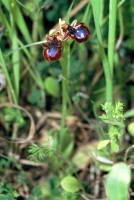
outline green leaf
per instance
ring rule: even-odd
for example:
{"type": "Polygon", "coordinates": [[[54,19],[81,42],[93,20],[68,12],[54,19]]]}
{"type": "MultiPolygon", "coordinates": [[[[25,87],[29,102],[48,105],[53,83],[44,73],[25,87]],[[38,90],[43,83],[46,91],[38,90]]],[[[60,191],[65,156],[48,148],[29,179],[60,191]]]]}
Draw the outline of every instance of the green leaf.
{"type": "Polygon", "coordinates": [[[4,117],[5,121],[10,122],[12,122],[14,118],[14,116],[10,114],[6,114],[4,117]]]}
{"type": "Polygon", "coordinates": [[[127,128],[129,133],[130,133],[130,135],[134,136],[134,122],[131,122],[128,126],[127,128]]]}
{"type": "Polygon", "coordinates": [[[7,195],[1,194],[0,195],[0,200],[7,200],[7,195]]]}
{"type": "Polygon", "coordinates": [[[31,43],[31,38],[27,25],[20,9],[15,0],[13,0],[10,6],[10,10],[9,13],[11,10],[14,20],[23,36],[28,43],[31,43]]]}
{"type": "MultiPolygon", "coordinates": [[[[20,78],[20,71],[19,56],[19,51],[14,51],[12,55],[12,59],[13,71],[14,83],[16,95],[18,98],[19,96],[20,80],[19,82],[20,78]]],[[[16,29],[15,28],[14,23],[12,26],[13,31],[12,32],[12,37],[11,39],[12,43],[12,47],[13,49],[17,49],[18,47],[18,43],[17,38],[18,38],[16,29]]]]}
{"type": "Polygon", "coordinates": [[[115,125],[121,127],[125,127],[125,126],[123,122],[111,122],[112,125],[115,125]]]}
{"type": "Polygon", "coordinates": [[[108,164],[103,163],[99,163],[98,166],[98,168],[104,171],[109,172],[111,170],[112,166],[108,164]]]}
{"type": "Polygon", "coordinates": [[[112,151],[116,153],[119,152],[119,145],[113,140],[111,140],[111,147],[112,151]]]}
{"type": "Polygon", "coordinates": [[[69,23],[70,14],[73,6],[74,6],[75,0],[73,0],[67,12],[66,17],[67,22],[69,23]]]}
{"type": "Polygon", "coordinates": [[[106,190],[107,194],[109,200],[127,200],[128,198],[128,190],[130,182],[131,176],[129,167],[124,163],[118,163],[113,166],[111,171],[108,175],[105,182],[106,186],[106,190]]]}
{"type": "Polygon", "coordinates": [[[91,11],[90,13],[91,10],[91,6],[90,1],[86,7],[86,10],[85,10],[83,18],[82,17],[82,22],[85,22],[86,23],[90,16],[91,11]]]}
{"type": "Polygon", "coordinates": [[[61,181],[61,185],[62,187],[65,191],[73,193],[79,191],[81,187],[79,181],[74,177],[70,175],[68,176],[67,176],[61,181]]]}
{"type": "Polygon", "coordinates": [[[127,118],[133,117],[134,115],[134,109],[132,109],[124,113],[124,117],[127,118]]]}
{"type": "Polygon", "coordinates": [[[72,152],[74,147],[74,134],[70,133],[68,129],[66,128],[65,127],[62,131],[62,135],[60,137],[60,145],[58,145],[59,148],[62,153],[62,155],[65,157],[63,158],[68,158],[72,152]]]}
{"type": "Polygon", "coordinates": [[[95,25],[97,36],[99,43],[99,45],[101,56],[103,66],[104,74],[105,72],[106,82],[106,97],[107,101],[111,101],[110,91],[108,91],[112,88],[109,87],[109,81],[111,78],[111,74],[110,72],[108,60],[106,55],[103,43],[103,41],[100,25],[100,15],[101,1],[95,0],[90,0],[92,8],[93,14],[95,25]]]}
{"type": "Polygon", "coordinates": [[[68,135],[68,139],[66,135],[67,140],[65,141],[64,142],[62,146],[63,149],[62,154],[64,157],[64,158],[68,158],[72,153],[74,146],[74,139],[73,135],[69,133],[70,135],[69,137],[68,135]],[[64,148],[63,146],[64,144],[64,148]]]}
{"type": "Polygon", "coordinates": [[[1,8],[0,9],[0,16],[2,23],[5,25],[7,32],[8,35],[11,39],[12,35],[12,30],[10,25],[7,19],[5,14],[3,12],[1,8]]]}
{"type": "Polygon", "coordinates": [[[120,0],[118,4],[118,8],[122,6],[125,2],[127,0],[120,0]]]}
{"type": "Polygon", "coordinates": [[[7,194],[7,199],[5,200],[14,200],[14,199],[11,194],[7,194]]]}
{"type": "Polygon", "coordinates": [[[47,92],[52,95],[52,96],[57,97],[59,96],[60,90],[59,84],[56,79],[53,78],[53,77],[49,77],[45,79],[44,86],[47,92]]]}
{"type": "Polygon", "coordinates": [[[6,65],[6,62],[2,53],[1,48],[0,50],[0,61],[2,65],[3,70],[6,77],[7,83],[9,86],[11,94],[13,98],[14,103],[18,104],[17,103],[17,100],[15,92],[13,86],[10,75],[8,71],[8,69],[6,65]]]}
{"type": "Polygon", "coordinates": [[[34,89],[28,96],[28,101],[32,104],[34,104],[38,102],[40,98],[40,91],[38,89],[34,89]]]}
{"type": "Polygon", "coordinates": [[[110,140],[104,140],[100,142],[99,143],[97,147],[98,150],[102,149],[107,146],[110,142],[110,140]]]}
{"type": "Polygon", "coordinates": [[[90,0],[93,12],[93,13],[95,24],[97,35],[99,42],[103,43],[102,42],[102,37],[100,27],[99,20],[100,22],[100,5],[101,1],[95,0],[90,0]]]}
{"type": "Polygon", "coordinates": [[[124,46],[130,49],[130,50],[134,50],[134,38],[129,38],[131,39],[126,40],[124,44],[124,46]]]}
{"type": "Polygon", "coordinates": [[[1,194],[0,195],[0,200],[14,200],[12,196],[10,195],[12,194],[5,194],[7,195],[1,194]]]}
{"type": "Polygon", "coordinates": [[[107,118],[105,114],[101,115],[103,116],[99,116],[100,119],[106,123],[110,123],[108,118],[107,118]]]}
{"type": "Polygon", "coordinates": [[[23,36],[28,43],[31,43],[31,38],[27,25],[23,16],[21,10],[18,5],[16,1],[14,0],[10,1],[8,0],[4,1],[6,0],[2,0],[2,2],[6,8],[9,12],[10,13],[12,13],[14,20],[23,36]]]}

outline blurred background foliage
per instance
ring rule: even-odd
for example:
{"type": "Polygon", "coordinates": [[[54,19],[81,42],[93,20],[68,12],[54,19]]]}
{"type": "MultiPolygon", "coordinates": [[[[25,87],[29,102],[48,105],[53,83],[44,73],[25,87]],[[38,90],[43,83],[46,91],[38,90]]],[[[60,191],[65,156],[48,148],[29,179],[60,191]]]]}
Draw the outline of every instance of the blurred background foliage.
{"type": "MultiPolygon", "coordinates": [[[[8,1],[3,0],[1,3],[1,19],[0,46],[5,54],[13,49],[13,43],[12,31],[14,31],[16,35],[14,40],[18,40],[17,46],[39,41],[43,40],[45,34],[57,24],[59,18],[65,17],[71,1],[41,1],[43,0],[35,1],[11,1],[11,8],[9,8],[8,1]],[[22,15],[16,16],[18,11],[22,15]]],[[[88,110],[90,104],[90,100],[94,101],[98,105],[105,101],[104,97],[105,89],[105,82],[100,61],[100,56],[92,14],[90,6],[89,11],[89,16],[86,23],[90,27],[92,35],[90,40],[79,45],[73,42],[71,49],[71,83],[74,87],[71,96],[73,96],[79,92],[87,93],[88,100],[79,98],[81,102],[82,109],[88,110]]],[[[59,62],[47,63],[42,58],[42,46],[33,46],[33,47],[17,52],[18,56],[20,75],[20,91],[21,99],[25,100],[31,104],[37,105],[51,110],[51,106],[57,109],[58,102],[60,100],[60,96],[56,98],[54,95],[49,95],[44,89],[45,81],[48,75],[56,79],[60,86],[60,80],[61,68],[59,62]],[[47,105],[46,99],[57,102],[57,103],[47,105]],[[26,85],[30,85],[27,89],[26,85]],[[45,98],[47,94],[48,98],[45,98]]],[[[114,100],[121,99],[125,102],[125,109],[128,105],[132,104],[133,92],[133,52],[133,33],[134,29],[133,20],[133,1],[126,1],[118,10],[117,26],[116,35],[117,40],[121,38],[122,41],[119,49],[115,53],[115,62],[114,93],[114,100]]],[[[108,19],[108,4],[104,0],[104,17],[102,23],[102,28],[104,41],[104,45],[107,49],[108,19]]],[[[81,10],[72,17],[70,21],[75,19],[81,22],[86,9],[85,5],[81,10]]],[[[11,63],[10,56],[6,57],[6,62],[12,74],[13,67],[13,63],[11,63]]],[[[77,6],[80,1],[75,1],[74,6],[77,6]]]]}
{"type": "MultiPolygon", "coordinates": [[[[37,130],[35,138],[38,144],[42,144],[47,132],[51,137],[56,135],[55,127],[59,126],[59,116],[55,115],[55,111],[61,114],[61,101],[62,97],[61,88],[61,67],[59,61],[53,62],[46,62],[43,58],[42,53],[43,49],[42,45],[36,45],[16,51],[13,50],[26,45],[45,40],[45,36],[58,22],[59,18],[64,18],[73,0],[0,0],[0,47],[4,57],[5,66],[11,81],[11,86],[6,78],[1,75],[6,73],[1,62],[0,63],[0,105],[9,101],[20,105],[28,110],[37,123],[46,113],[52,113],[52,118],[56,118],[56,125],[48,121],[44,132],[41,128],[43,124],[37,130]],[[12,98],[11,88],[14,89],[15,98],[12,98]],[[41,130],[45,136],[41,136],[41,130]]],[[[105,96],[105,80],[101,62],[100,53],[93,17],[90,1],[85,1],[75,0],[71,14],[70,23],[76,18],[80,23],[84,18],[86,25],[91,29],[91,37],[87,42],[78,45],[75,41],[71,45],[71,53],[70,59],[71,67],[69,84],[72,107],[70,111],[71,115],[77,116],[80,123],[89,124],[91,128],[91,132],[86,127],[82,133],[78,128],[74,127],[77,123],[73,120],[73,127],[70,132],[75,132],[75,148],[81,148],[84,139],[86,145],[90,143],[91,148],[95,146],[94,141],[99,137],[97,124],[98,120],[95,116],[96,111],[101,114],[100,105],[106,101],[105,96]],[[88,131],[92,133],[89,137],[88,131]],[[94,102],[94,107],[91,103],[94,102]]],[[[46,159],[49,164],[50,169],[44,166],[43,172],[48,175],[41,174],[41,165],[37,168],[31,164],[26,164],[24,160],[27,156],[27,149],[24,147],[21,148],[10,145],[10,149],[5,143],[0,146],[0,154],[5,155],[0,161],[0,174],[2,174],[2,181],[0,190],[2,194],[6,194],[8,199],[12,200],[11,194],[16,199],[26,199],[31,200],[38,199],[42,200],[42,193],[47,199],[58,200],[62,198],[58,189],[60,177],[57,176],[57,167],[54,168],[50,160],[46,159]],[[13,159],[6,158],[11,154],[19,154],[20,163],[13,159]],[[6,173],[4,178],[3,173],[6,173]],[[43,176],[44,182],[41,176],[43,176]]],[[[119,100],[124,103],[124,113],[130,112],[130,117],[134,115],[134,16],[134,0],[118,1],[118,5],[122,2],[124,3],[118,7],[117,15],[116,36],[116,45],[114,63],[113,97],[115,102],[119,100]]],[[[19,135],[26,137],[24,133],[28,131],[28,125],[29,121],[25,115],[22,117],[19,112],[10,107],[6,108],[0,108],[0,136],[15,138],[19,128],[19,135]]],[[[107,53],[108,22],[109,6],[108,0],[101,0],[102,4],[102,14],[100,21],[103,37],[103,44],[107,53]]],[[[126,142],[125,147],[133,144],[133,128],[131,125],[131,131],[127,131],[127,126],[133,121],[133,117],[126,120],[126,130],[124,136],[126,142]]],[[[81,178],[86,191],[92,194],[94,187],[92,183],[89,188],[84,176],[88,176],[86,172],[81,178]]],[[[79,199],[76,194],[70,198],[68,193],[62,195],[67,199],[79,199]]],[[[80,160],[83,156],[83,150],[80,149],[80,160]]],[[[103,197],[102,192],[98,192],[98,198],[103,197]]],[[[86,150],[92,151],[88,146],[86,150]]],[[[97,173],[95,167],[93,173],[97,173]]],[[[107,155],[107,151],[103,154],[107,155]]],[[[104,171],[107,169],[102,167],[104,171]]],[[[65,173],[61,172],[61,176],[65,173]]],[[[101,184],[100,190],[103,188],[101,184]]],[[[75,164],[78,162],[78,158],[75,164]]]]}

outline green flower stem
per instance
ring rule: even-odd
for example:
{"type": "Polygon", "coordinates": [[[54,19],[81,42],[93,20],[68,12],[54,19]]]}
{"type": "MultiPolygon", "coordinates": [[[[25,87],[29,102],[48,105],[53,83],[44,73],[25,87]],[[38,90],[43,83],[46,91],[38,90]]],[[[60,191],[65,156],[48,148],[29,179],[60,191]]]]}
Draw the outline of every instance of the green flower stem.
{"type": "Polygon", "coordinates": [[[61,127],[61,133],[64,128],[65,126],[65,121],[67,114],[67,105],[69,97],[68,92],[68,80],[70,76],[70,44],[69,42],[65,42],[64,46],[63,55],[61,59],[60,58],[60,62],[62,67],[62,112],[61,127]]]}
{"type": "MultiPolygon", "coordinates": [[[[63,77],[62,82],[62,115],[61,126],[61,130],[63,130],[65,126],[65,121],[67,113],[67,86],[66,81],[63,77]]],[[[65,75],[64,72],[65,74],[65,70],[63,68],[65,67],[62,67],[62,74],[65,75]]]]}
{"type": "Polygon", "coordinates": [[[115,37],[116,23],[117,7],[117,0],[110,0],[109,9],[109,26],[108,41],[108,60],[111,73],[111,78],[113,78],[113,73],[114,59],[115,43],[115,37]]]}
{"type": "Polygon", "coordinates": [[[67,78],[70,79],[70,43],[66,45],[66,49],[67,57],[67,78]]]}

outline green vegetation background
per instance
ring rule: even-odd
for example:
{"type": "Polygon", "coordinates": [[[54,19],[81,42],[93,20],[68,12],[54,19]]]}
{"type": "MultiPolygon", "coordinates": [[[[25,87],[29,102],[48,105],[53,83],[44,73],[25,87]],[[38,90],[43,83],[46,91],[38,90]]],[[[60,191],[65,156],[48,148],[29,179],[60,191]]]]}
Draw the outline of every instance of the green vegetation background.
{"type": "MultiPolygon", "coordinates": [[[[75,0],[71,7],[72,0],[37,0],[1,0],[0,5],[0,106],[0,141],[2,141],[0,148],[0,169],[1,179],[0,194],[5,196],[0,196],[1,199],[8,198],[9,200],[22,198],[23,199],[33,200],[37,198],[41,200],[46,198],[51,200],[70,199],[92,198],[94,194],[94,186],[88,187],[88,182],[86,178],[81,181],[84,191],[72,194],[63,192],[60,187],[60,183],[64,176],[71,174],[79,177],[79,173],[75,167],[67,168],[68,162],[72,162],[72,156],[76,150],[85,145],[90,144],[92,147],[92,141],[108,139],[105,136],[107,129],[98,118],[101,113],[101,105],[107,101],[122,102],[124,105],[125,126],[122,132],[122,140],[120,144],[120,152],[116,156],[116,162],[123,161],[124,151],[133,145],[134,128],[132,123],[134,114],[134,58],[133,54],[134,46],[134,1],[117,1],[117,9],[114,54],[113,57],[113,73],[112,82],[113,88],[106,87],[106,83],[108,78],[107,68],[103,52],[112,57],[112,53],[110,53],[110,42],[113,38],[109,38],[109,10],[110,0],[90,1],[84,4],[83,1],[75,0]],[[48,62],[44,60],[42,55],[43,47],[40,43],[45,39],[45,35],[58,23],[59,19],[67,16],[67,13],[71,15],[70,22],[77,18],[78,22],[84,21],[91,31],[91,38],[84,43],[80,44],[74,42],[71,44],[69,56],[70,60],[70,79],[67,80],[69,88],[70,104],[68,111],[68,116],[73,116],[78,117],[73,122],[73,128],[68,125],[62,129],[65,137],[60,140],[63,142],[57,143],[57,139],[59,132],[57,130],[60,125],[60,119],[62,111],[62,99],[63,95],[62,84],[62,69],[59,61],[53,62],[48,62]],[[44,163],[48,163],[49,169],[44,167],[42,173],[40,167],[24,164],[23,161],[28,161],[28,145],[15,145],[10,142],[6,144],[1,138],[16,140],[16,138],[26,138],[30,123],[32,121],[26,111],[31,114],[32,118],[36,123],[47,114],[50,118],[55,119],[57,126],[50,123],[45,121],[41,126],[47,126],[47,131],[48,135],[56,138],[53,142],[58,145],[64,159],[61,161],[60,166],[57,166],[61,155],[54,153],[56,149],[45,149],[46,159],[44,163]],[[79,134],[83,135],[78,126],[79,123],[86,124],[91,128],[91,132],[85,128],[84,131],[88,138],[84,144],[80,139],[79,134]],[[12,107],[4,105],[6,102],[13,103],[24,108],[13,109],[12,107]],[[94,17],[100,3],[100,7],[99,20],[94,17]],[[101,28],[102,40],[99,37],[99,31],[97,28],[97,22],[101,28]],[[30,47],[24,49],[24,45],[29,45],[30,47]],[[19,155],[18,161],[14,155],[19,155]],[[63,148],[68,144],[68,149],[63,148]],[[54,113],[58,111],[58,116],[54,113]],[[102,132],[100,127],[104,127],[102,132]],[[92,136],[89,137],[89,131],[92,136]],[[23,115],[20,111],[24,111],[23,115]],[[37,175],[33,176],[34,172],[37,175]]],[[[43,145],[40,127],[35,133],[34,142],[40,145],[43,145]]],[[[102,174],[106,171],[108,166],[103,167],[94,160],[95,166],[94,165],[95,172],[102,167],[102,174]]],[[[103,156],[110,160],[115,156],[112,154],[107,154],[105,150],[98,155],[103,156]]],[[[130,156],[130,163],[133,163],[133,156],[130,156]]],[[[100,191],[97,198],[103,197],[100,191]]],[[[42,160],[42,152],[40,148],[41,155],[39,160],[42,160]]],[[[77,183],[73,183],[78,188],[77,183]]],[[[93,153],[96,151],[94,146],[93,153]]],[[[90,147],[88,151],[92,152],[90,147]]],[[[107,151],[111,151],[108,147],[107,151]]]]}

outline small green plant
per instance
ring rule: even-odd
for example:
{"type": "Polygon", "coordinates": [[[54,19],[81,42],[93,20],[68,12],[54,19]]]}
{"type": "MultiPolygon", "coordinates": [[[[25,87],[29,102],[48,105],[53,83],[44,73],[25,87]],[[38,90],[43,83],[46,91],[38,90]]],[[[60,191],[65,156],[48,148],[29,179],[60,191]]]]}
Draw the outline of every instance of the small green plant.
{"type": "Polygon", "coordinates": [[[40,162],[44,160],[46,158],[44,157],[50,158],[54,156],[55,150],[52,146],[44,144],[39,146],[35,144],[32,144],[29,148],[28,150],[29,154],[29,159],[35,162],[40,162]]]}
{"type": "Polygon", "coordinates": [[[108,131],[107,136],[110,138],[106,140],[102,140],[98,145],[98,148],[99,150],[103,148],[109,144],[110,142],[112,152],[118,152],[119,150],[119,140],[121,139],[122,133],[122,128],[124,127],[124,123],[123,106],[124,108],[123,103],[119,102],[116,102],[113,106],[111,102],[106,102],[106,103],[102,105],[102,109],[105,114],[103,114],[100,116],[99,117],[101,120],[107,124],[108,124],[108,131]]]}
{"type": "Polygon", "coordinates": [[[1,183],[0,186],[0,200],[13,200],[19,196],[19,195],[12,187],[12,186],[6,183],[1,183]]]}
{"type": "Polygon", "coordinates": [[[106,103],[102,105],[102,110],[106,113],[101,116],[100,115],[100,119],[101,119],[106,123],[113,125],[115,125],[119,126],[124,127],[124,123],[122,123],[122,120],[124,120],[123,109],[124,105],[123,107],[123,103],[119,102],[115,103],[114,107],[112,104],[112,102],[106,102],[106,103]]]}

